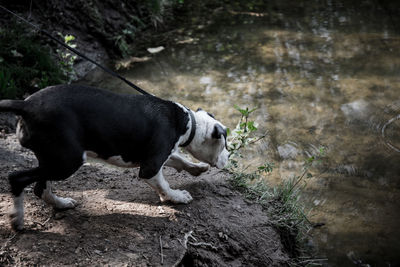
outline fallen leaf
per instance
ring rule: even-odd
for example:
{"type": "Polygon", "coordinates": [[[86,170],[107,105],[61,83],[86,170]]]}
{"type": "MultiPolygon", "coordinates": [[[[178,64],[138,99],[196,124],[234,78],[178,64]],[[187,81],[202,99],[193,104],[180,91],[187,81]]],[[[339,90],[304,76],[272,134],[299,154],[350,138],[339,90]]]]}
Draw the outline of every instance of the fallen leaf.
{"type": "Polygon", "coordinates": [[[164,50],[165,48],[162,46],[158,46],[160,47],[151,48],[147,48],[147,51],[152,54],[158,53],[164,50]]]}

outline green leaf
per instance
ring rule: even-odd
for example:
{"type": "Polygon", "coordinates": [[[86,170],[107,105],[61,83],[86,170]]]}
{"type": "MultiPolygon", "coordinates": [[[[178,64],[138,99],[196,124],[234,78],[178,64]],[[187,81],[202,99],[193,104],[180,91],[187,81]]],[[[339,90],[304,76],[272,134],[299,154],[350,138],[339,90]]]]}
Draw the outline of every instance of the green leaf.
{"type": "Polygon", "coordinates": [[[250,114],[259,108],[257,107],[253,109],[249,111],[248,110],[248,114],[250,114]]]}
{"type": "Polygon", "coordinates": [[[126,35],[131,35],[133,32],[132,31],[128,29],[125,29],[121,32],[126,35]]]}
{"type": "Polygon", "coordinates": [[[67,43],[71,42],[71,41],[75,40],[75,37],[72,35],[65,35],[64,38],[64,42],[67,43]]]}
{"type": "Polygon", "coordinates": [[[252,132],[257,130],[257,128],[254,124],[256,123],[253,121],[249,121],[247,125],[247,126],[251,133],[252,132]]]}
{"type": "Polygon", "coordinates": [[[319,150],[319,156],[324,157],[326,153],[326,148],[324,147],[320,147],[319,150]]]}
{"type": "Polygon", "coordinates": [[[248,114],[248,109],[246,106],[246,109],[241,109],[239,106],[235,105],[234,108],[240,112],[243,116],[248,117],[249,113],[248,114]]]}
{"type": "Polygon", "coordinates": [[[15,49],[13,50],[11,50],[11,54],[15,57],[22,57],[24,56],[15,49]]]}
{"type": "Polygon", "coordinates": [[[264,172],[269,173],[273,171],[274,164],[272,163],[267,163],[258,167],[258,172],[260,173],[264,172]]]}

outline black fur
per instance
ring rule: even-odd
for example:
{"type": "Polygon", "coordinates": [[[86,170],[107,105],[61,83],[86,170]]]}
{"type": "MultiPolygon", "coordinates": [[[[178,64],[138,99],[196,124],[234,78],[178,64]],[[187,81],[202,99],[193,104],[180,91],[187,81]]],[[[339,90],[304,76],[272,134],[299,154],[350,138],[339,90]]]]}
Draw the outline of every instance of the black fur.
{"type": "Polygon", "coordinates": [[[11,174],[9,178],[13,194],[18,196],[26,186],[33,182],[38,182],[34,193],[41,195],[46,180],[58,180],[65,179],[74,173],[83,163],[82,157],[84,151],[95,151],[99,157],[106,159],[112,156],[121,156],[125,162],[139,163],[140,167],[139,177],[144,178],[150,178],[156,175],[163,164],[167,159],[178,140],[187,131],[188,115],[179,106],[172,102],[163,100],[153,96],[133,95],[123,95],[85,86],[71,85],[61,85],[44,89],[36,93],[23,102],[0,102],[0,111],[10,110],[22,116],[20,123],[23,136],[20,140],[21,144],[34,152],[39,162],[39,167],[34,169],[11,174]]]}
{"type": "Polygon", "coordinates": [[[224,129],[221,125],[217,124],[214,127],[212,134],[212,138],[219,139],[221,139],[221,136],[224,136],[225,140],[225,148],[228,149],[227,146],[227,133],[226,129],[224,129]]]}
{"type": "Polygon", "coordinates": [[[214,127],[212,134],[212,138],[219,139],[220,139],[222,135],[226,138],[227,134],[226,131],[221,125],[217,124],[214,127]]]}

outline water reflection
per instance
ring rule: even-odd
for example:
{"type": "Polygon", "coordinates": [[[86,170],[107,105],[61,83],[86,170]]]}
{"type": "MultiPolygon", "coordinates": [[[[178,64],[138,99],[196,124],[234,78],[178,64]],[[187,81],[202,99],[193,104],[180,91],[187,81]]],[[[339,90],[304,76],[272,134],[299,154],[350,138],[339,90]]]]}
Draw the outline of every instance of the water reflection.
{"type": "MultiPolygon", "coordinates": [[[[308,181],[304,199],[312,210],[312,221],[324,222],[325,226],[314,230],[314,242],[328,258],[330,264],[343,266],[354,263],[384,264],[400,264],[400,208],[400,152],[400,119],[400,53],[399,18],[391,13],[392,1],[328,1],[268,1],[262,16],[236,12],[227,12],[209,32],[203,31],[194,36],[196,43],[168,48],[149,62],[141,63],[122,73],[149,91],[164,98],[180,102],[194,109],[200,106],[214,114],[233,129],[238,118],[233,105],[259,107],[255,115],[262,131],[267,132],[268,136],[250,155],[249,162],[256,166],[266,161],[274,162],[277,167],[269,179],[275,183],[300,171],[304,158],[316,153],[321,145],[327,147],[328,157],[323,167],[324,174],[308,181]],[[235,23],[227,25],[226,20],[235,23]]],[[[111,79],[101,82],[101,86],[124,92],[133,91],[117,80],[111,79]]]]}

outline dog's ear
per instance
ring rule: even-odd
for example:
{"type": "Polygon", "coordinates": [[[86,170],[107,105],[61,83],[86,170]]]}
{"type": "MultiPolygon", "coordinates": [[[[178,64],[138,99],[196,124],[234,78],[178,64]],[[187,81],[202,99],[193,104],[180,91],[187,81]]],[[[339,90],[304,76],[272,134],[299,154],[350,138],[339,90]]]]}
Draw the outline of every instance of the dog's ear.
{"type": "Polygon", "coordinates": [[[211,118],[215,119],[215,116],[212,114],[208,112],[207,113],[211,118]]]}
{"type": "Polygon", "coordinates": [[[198,108],[196,111],[196,112],[204,110],[202,108],[198,108]]]}
{"type": "Polygon", "coordinates": [[[212,135],[212,138],[217,139],[221,139],[221,137],[223,134],[226,138],[226,131],[221,125],[217,124],[215,124],[211,137],[212,135]]]}

